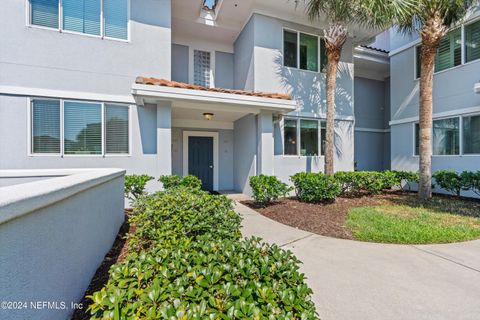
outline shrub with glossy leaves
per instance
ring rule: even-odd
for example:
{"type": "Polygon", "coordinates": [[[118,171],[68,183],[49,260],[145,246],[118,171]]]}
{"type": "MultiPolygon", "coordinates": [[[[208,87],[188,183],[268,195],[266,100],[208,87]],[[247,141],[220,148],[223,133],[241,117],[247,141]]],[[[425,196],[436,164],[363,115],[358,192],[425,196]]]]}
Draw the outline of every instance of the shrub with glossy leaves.
{"type": "Polygon", "coordinates": [[[162,182],[164,189],[170,189],[180,187],[184,187],[194,189],[201,189],[202,183],[200,179],[195,176],[191,175],[186,175],[188,176],[181,177],[177,175],[164,175],[159,178],[159,181],[162,182]]]}
{"type": "Polygon", "coordinates": [[[303,202],[330,202],[334,201],[341,191],[340,184],[333,176],[325,175],[322,173],[311,173],[301,172],[290,177],[294,185],[296,194],[298,199],[303,202]]]}
{"type": "Polygon", "coordinates": [[[434,172],[433,177],[435,180],[436,184],[447,191],[455,195],[460,196],[461,191],[463,186],[462,178],[455,171],[449,170],[441,170],[434,172]]]}
{"type": "Polygon", "coordinates": [[[462,181],[462,189],[467,191],[469,190],[475,193],[480,196],[480,171],[474,172],[469,171],[465,171],[461,173],[460,177],[462,181]]]}
{"type": "Polygon", "coordinates": [[[274,176],[261,175],[257,176],[251,176],[249,179],[249,184],[252,189],[253,197],[257,203],[266,204],[281,197],[285,197],[286,194],[291,191],[291,188],[274,176]]]}
{"type": "Polygon", "coordinates": [[[198,236],[205,235],[217,239],[236,239],[240,237],[239,229],[241,220],[238,214],[233,211],[232,201],[223,196],[214,196],[204,191],[185,188],[172,188],[165,191],[148,195],[138,200],[134,209],[134,214],[130,219],[130,223],[135,226],[136,232],[129,237],[130,245],[135,248],[144,249],[159,244],[163,246],[175,244],[180,241],[194,241],[198,236]]]}
{"type": "Polygon", "coordinates": [[[401,178],[393,171],[385,171],[381,172],[371,171],[356,171],[354,172],[337,172],[333,175],[338,181],[340,183],[343,195],[347,195],[354,196],[362,193],[378,194],[385,190],[390,189],[395,186],[401,186],[401,178]]]}
{"type": "Polygon", "coordinates": [[[145,194],[145,188],[147,183],[155,178],[148,175],[125,175],[124,188],[125,197],[131,200],[136,200],[141,196],[145,194]]]}
{"type": "Polygon", "coordinates": [[[318,319],[311,297],[312,290],[305,284],[305,277],[299,270],[299,262],[292,253],[276,246],[263,243],[258,239],[209,241],[204,239],[176,248],[160,248],[147,253],[131,254],[126,261],[112,267],[110,280],[104,288],[91,296],[93,303],[90,307],[94,319],[114,318],[119,315],[126,319],[288,319],[318,319]]]}

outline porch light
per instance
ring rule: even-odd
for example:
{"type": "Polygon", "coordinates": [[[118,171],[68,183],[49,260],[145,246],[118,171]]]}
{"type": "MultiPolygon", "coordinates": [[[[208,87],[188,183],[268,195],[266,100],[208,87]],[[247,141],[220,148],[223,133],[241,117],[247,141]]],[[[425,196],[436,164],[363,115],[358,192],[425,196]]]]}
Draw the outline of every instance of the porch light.
{"type": "Polygon", "coordinates": [[[204,116],[206,120],[212,120],[214,115],[213,113],[203,113],[203,117],[204,116]]]}

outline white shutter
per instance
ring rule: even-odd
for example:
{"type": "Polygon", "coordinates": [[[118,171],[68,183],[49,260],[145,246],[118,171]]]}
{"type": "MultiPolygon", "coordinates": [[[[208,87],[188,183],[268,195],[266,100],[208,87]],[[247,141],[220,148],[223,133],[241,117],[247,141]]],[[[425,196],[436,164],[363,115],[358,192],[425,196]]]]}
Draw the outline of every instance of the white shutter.
{"type": "Polygon", "coordinates": [[[105,128],[106,154],[129,154],[129,109],[127,106],[106,104],[105,107],[105,128]]]}
{"type": "Polygon", "coordinates": [[[95,103],[71,102],[67,100],[64,104],[64,150],[65,154],[85,154],[98,155],[102,154],[102,127],[101,104],[95,103]]]}
{"type": "Polygon", "coordinates": [[[32,138],[31,149],[32,153],[41,153],[39,154],[47,153],[60,154],[60,102],[57,100],[38,100],[36,99],[32,101],[31,111],[32,128],[31,126],[32,134],[32,138]]]}

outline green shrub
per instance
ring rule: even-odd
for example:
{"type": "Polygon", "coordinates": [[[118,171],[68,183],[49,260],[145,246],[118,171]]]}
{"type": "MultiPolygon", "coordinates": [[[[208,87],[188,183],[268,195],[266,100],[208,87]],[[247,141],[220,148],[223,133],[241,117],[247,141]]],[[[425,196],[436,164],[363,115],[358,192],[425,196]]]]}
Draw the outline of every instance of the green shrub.
{"type": "Polygon", "coordinates": [[[140,249],[145,249],[158,244],[163,246],[172,245],[184,240],[193,241],[198,237],[204,235],[217,239],[236,239],[240,237],[239,231],[241,219],[233,210],[233,202],[224,196],[214,196],[205,191],[182,188],[172,188],[165,191],[148,195],[138,200],[134,209],[135,214],[130,219],[130,223],[135,226],[136,230],[129,240],[131,246],[140,249]]]}
{"type": "Polygon", "coordinates": [[[141,195],[145,194],[145,187],[148,182],[155,178],[147,175],[125,175],[124,189],[125,197],[130,200],[134,200],[138,199],[141,195]]]}
{"type": "Polygon", "coordinates": [[[251,176],[249,179],[249,183],[253,193],[253,197],[257,203],[266,204],[281,197],[285,197],[286,194],[292,190],[284,183],[274,176],[259,175],[261,176],[251,176]]]}
{"type": "Polygon", "coordinates": [[[384,190],[390,189],[395,186],[401,184],[401,181],[396,173],[392,171],[377,172],[373,171],[356,171],[354,172],[336,172],[334,175],[335,179],[340,183],[343,196],[344,195],[358,195],[363,192],[371,194],[376,194],[380,193],[384,190]]]}
{"type": "Polygon", "coordinates": [[[286,251],[275,245],[268,245],[255,238],[241,241],[225,240],[216,242],[204,241],[193,242],[186,246],[177,248],[161,248],[147,253],[131,254],[125,262],[113,266],[110,272],[110,279],[105,287],[91,296],[93,303],[90,307],[94,319],[112,319],[119,314],[123,319],[318,319],[311,297],[312,291],[305,283],[305,276],[299,272],[298,261],[290,251],[286,251]]]}
{"type": "Polygon", "coordinates": [[[455,195],[460,196],[460,193],[463,187],[463,183],[461,178],[455,171],[449,170],[438,170],[433,175],[435,181],[441,188],[455,195]]]}
{"type": "Polygon", "coordinates": [[[332,176],[325,175],[322,173],[308,173],[302,172],[291,176],[291,181],[293,182],[298,200],[305,202],[329,202],[334,201],[341,191],[340,183],[332,176]]]}
{"type": "Polygon", "coordinates": [[[202,185],[202,183],[200,179],[195,176],[191,175],[186,175],[188,176],[181,177],[177,175],[164,175],[159,178],[159,181],[162,182],[164,189],[169,189],[179,187],[184,187],[194,189],[201,189],[202,185]]]}
{"type": "Polygon", "coordinates": [[[469,190],[475,193],[480,196],[480,171],[475,172],[467,171],[463,171],[460,176],[462,183],[462,189],[467,191],[469,190]]]}

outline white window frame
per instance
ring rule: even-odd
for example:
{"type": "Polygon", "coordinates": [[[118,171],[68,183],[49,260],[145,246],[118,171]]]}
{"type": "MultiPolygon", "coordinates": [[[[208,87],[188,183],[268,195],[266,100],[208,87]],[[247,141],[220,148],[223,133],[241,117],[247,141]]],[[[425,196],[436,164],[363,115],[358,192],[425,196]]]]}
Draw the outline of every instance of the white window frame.
{"type": "MultiPolygon", "coordinates": [[[[457,116],[453,116],[433,118],[432,121],[432,129],[431,142],[432,146],[431,150],[432,152],[431,156],[434,157],[456,157],[463,156],[463,119],[464,115],[459,115],[457,116]],[[455,119],[455,118],[459,119],[459,152],[458,154],[440,155],[433,154],[433,123],[434,121],[451,119],[455,119]]],[[[413,122],[413,157],[419,157],[419,154],[416,154],[416,150],[415,145],[418,138],[416,136],[415,128],[418,123],[419,125],[419,121],[415,121],[417,122],[413,122]]]]}
{"type": "Polygon", "coordinates": [[[293,29],[286,27],[282,27],[282,66],[286,68],[297,70],[314,73],[322,73],[321,66],[322,57],[321,56],[321,41],[324,37],[314,34],[293,29]],[[318,67],[317,71],[313,71],[300,68],[300,34],[303,34],[313,36],[317,38],[317,50],[318,48],[317,57],[317,67],[318,67]],[[296,33],[297,37],[297,56],[296,67],[286,66],[285,63],[285,50],[284,46],[285,42],[284,43],[285,30],[292,33],[296,33]]]}
{"type": "Polygon", "coordinates": [[[27,115],[28,119],[27,132],[28,136],[27,149],[27,155],[30,157],[59,157],[63,158],[80,157],[84,158],[87,157],[101,158],[114,157],[131,157],[132,151],[132,110],[131,105],[123,103],[94,101],[88,100],[64,99],[37,97],[29,97],[27,100],[27,115]],[[65,154],[64,145],[64,132],[65,128],[64,119],[64,102],[76,102],[96,104],[101,104],[101,114],[102,150],[101,154],[65,154]],[[33,137],[33,122],[32,115],[33,101],[38,100],[60,101],[60,153],[34,153],[32,149],[33,137]],[[105,105],[114,105],[123,106],[128,109],[128,153],[118,154],[106,153],[106,137],[105,114],[105,105]]]}
{"type": "Polygon", "coordinates": [[[465,114],[460,117],[461,119],[461,124],[460,143],[461,141],[460,147],[462,152],[461,155],[464,156],[468,157],[471,156],[480,156],[480,153],[471,153],[465,154],[464,151],[464,128],[463,126],[464,122],[464,118],[475,117],[480,117],[480,113],[472,113],[470,114],[465,114]]]}
{"type": "Polygon", "coordinates": [[[196,47],[189,46],[189,63],[188,67],[189,81],[190,84],[194,84],[194,54],[195,50],[200,51],[209,52],[210,54],[210,88],[215,88],[215,65],[216,67],[215,58],[215,50],[207,47],[202,47],[194,46],[196,47]]]}
{"type": "MultiPolygon", "coordinates": [[[[434,74],[435,75],[455,69],[467,65],[480,62],[480,59],[473,60],[468,62],[466,60],[465,37],[465,27],[469,25],[480,21],[480,16],[468,22],[456,27],[452,28],[448,32],[461,28],[461,62],[459,65],[455,66],[439,71],[435,71],[434,74]]],[[[417,53],[416,55],[417,49],[422,45],[420,43],[413,46],[414,50],[413,49],[414,61],[414,80],[419,80],[420,77],[417,78],[417,63],[418,65],[417,57],[417,53]]]]}
{"type": "Polygon", "coordinates": [[[219,191],[219,132],[199,131],[183,131],[183,177],[189,174],[188,166],[189,144],[189,137],[213,137],[213,187],[214,191],[219,191]]]}
{"type": "Polygon", "coordinates": [[[105,36],[105,30],[104,7],[104,0],[100,0],[100,35],[95,35],[78,32],[74,31],[64,30],[63,27],[63,9],[62,0],[59,0],[58,5],[58,24],[57,28],[53,28],[32,24],[31,21],[32,16],[31,13],[31,0],[25,0],[26,2],[25,9],[26,7],[26,26],[30,28],[34,28],[54,31],[58,31],[60,33],[78,35],[106,40],[109,40],[123,42],[130,42],[131,36],[131,0],[127,0],[127,39],[121,39],[110,37],[105,36]]]}
{"type": "Polygon", "coordinates": [[[322,126],[322,122],[326,122],[326,119],[313,118],[303,117],[284,117],[281,122],[281,126],[282,148],[282,155],[285,157],[314,157],[318,158],[320,157],[324,157],[324,154],[322,154],[322,139],[321,141],[322,135],[321,136],[322,126]],[[301,120],[318,121],[318,150],[319,154],[314,156],[301,155],[301,131],[300,122],[301,120]],[[285,154],[285,131],[284,133],[285,128],[284,124],[286,120],[295,120],[297,129],[296,134],[297,143],[296,148],[296,155],[289,154],[285,154]]]}

